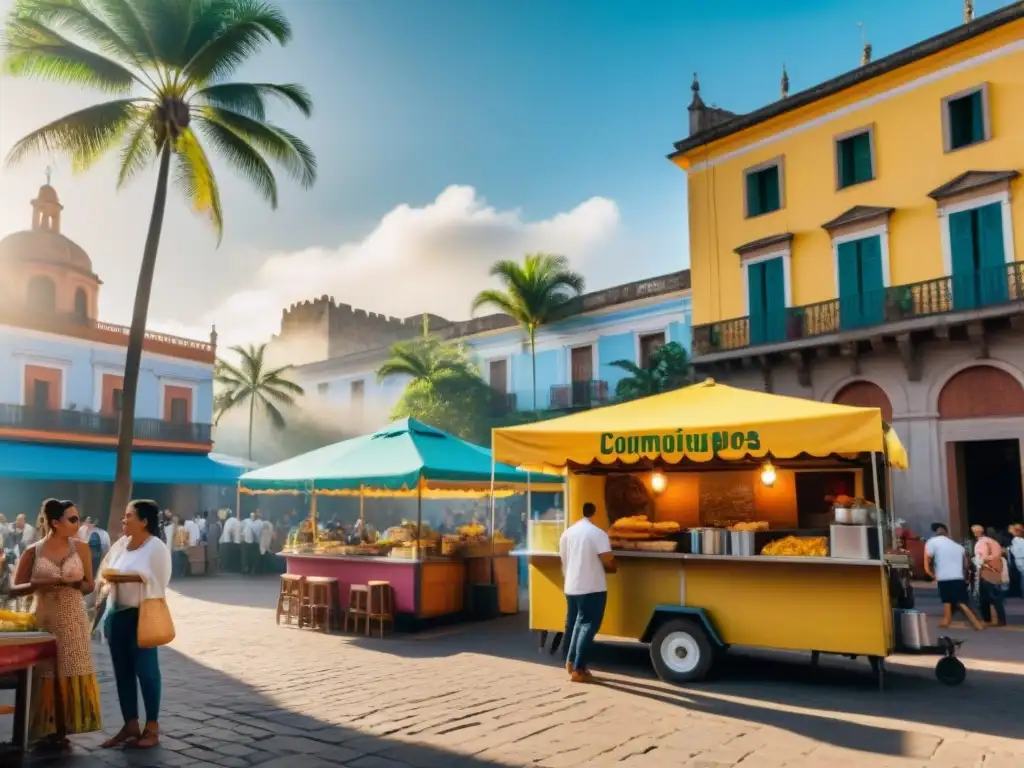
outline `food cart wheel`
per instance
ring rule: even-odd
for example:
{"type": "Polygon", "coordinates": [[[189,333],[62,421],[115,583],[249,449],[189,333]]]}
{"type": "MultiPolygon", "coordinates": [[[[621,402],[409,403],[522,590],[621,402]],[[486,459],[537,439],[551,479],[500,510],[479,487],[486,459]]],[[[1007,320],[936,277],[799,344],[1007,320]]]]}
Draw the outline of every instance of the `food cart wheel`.
{"type": "Polygon", "coordinates": [[[715,658],[714,651],[705,630],[696,623],[685,619],[667,621],[658,630],[653,637],[650,648],[652,663],[659,678],[667,682],[678,683],[696,682],[705,679],[711,671],[715,658]]]}
{"type": "Polygon", "coordinates": [[[954,656],[945,656],[938,661],[935,668],[935,674],[937,679],[944,684],[948,686],[956,686],[961,684],[966,678],[966,669],[962,662],[954,656]]]}

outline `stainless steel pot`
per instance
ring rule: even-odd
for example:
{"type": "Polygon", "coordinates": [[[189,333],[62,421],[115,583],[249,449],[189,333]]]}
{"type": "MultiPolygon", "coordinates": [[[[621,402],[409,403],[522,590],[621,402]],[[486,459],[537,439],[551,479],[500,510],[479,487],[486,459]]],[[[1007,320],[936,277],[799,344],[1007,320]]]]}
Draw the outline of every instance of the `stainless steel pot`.
{"type": "Polygon", "coordinates": [[[838,524],[848,525],[853,524],[852,510],[848,507],[838,506],[834,508],[835,522],[838,524]]]}
{"type": "Polygon", "coordinates": [[[730,531],[730,548],[729,553],[738,556],[754,556],[754,532],[750,531],[730,531]]]}
{"type": "Polygon", "coordinates": [[[702,554],[702,533],[701,529],[690,529],[689,534],[689,545],[690,543],[689,552],[695,554],[702,554]]]}
{"type": "Polygon", "coordinates": [[[910,650],[919,650],[930,645],[929,632],[925,614],[915,610],[907,610],[900,613],[900,627],[903,646],[910,650]]]}
{"type": "Polygon", "coordinates": [[[729,531],[724,529],[710,528],[702,529],[702,553],[706,555],[723,555],[727,553],[728,545],[728,537],[729,531]]]}
{"type": "Polygon", "coordinates": [[[869,509],[866,507],[851,507],[849,510],[852,525],[867,525],[870,520],[869,509]]]}

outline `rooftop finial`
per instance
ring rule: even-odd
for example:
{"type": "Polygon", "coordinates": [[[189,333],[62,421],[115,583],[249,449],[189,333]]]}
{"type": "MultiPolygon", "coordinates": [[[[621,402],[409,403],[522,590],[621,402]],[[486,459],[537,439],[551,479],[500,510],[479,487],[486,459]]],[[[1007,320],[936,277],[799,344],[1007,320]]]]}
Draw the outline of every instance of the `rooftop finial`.
{"type": "Polygon", "coordinates": [[[783,100],[789,97],[790,82],[785,63],[783,64],[781,83],[781,96],[783,100]]]}
{"type": "Polygon", "coordinates": [[[700,85],[698,80],[698,76],[697,72],[694,72],[691,87],[691,89],[695,96],[699,94],[700,89],[700,85]]]}
{"type": "Polygon", "coordinates": [[[964,22],[969,23],[973,21],[975,17],[975,7],[974,0],[964,0],[964,22]]]}
{"type": "Polygon", "coordinates": [[[45,173],[46,185],[51,185],[52,170],[51,166],[48,165],[45,169],[45,173]]]}
{"type": "Polygon", "coordinates": [[[872,55],[872,44],[867,40],[865,26],[863,22],[858,22],[857,24],[861,31],[862,45],[861,66],[868,65],[871,61],[872,55]]]}

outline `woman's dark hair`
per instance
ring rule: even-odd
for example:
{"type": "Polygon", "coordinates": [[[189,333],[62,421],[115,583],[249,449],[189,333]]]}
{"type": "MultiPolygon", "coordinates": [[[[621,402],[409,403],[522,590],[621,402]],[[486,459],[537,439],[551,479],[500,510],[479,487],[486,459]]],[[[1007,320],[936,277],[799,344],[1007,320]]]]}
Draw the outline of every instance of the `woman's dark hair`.
{"type": "Polygon", "coordinates": [[[53,525],[63,517],[68,509],[74,507],[75,503],[69,500],[60,500],[53,498],[49,498],[44,501],[41,507],[40,516],[44,534],[47,534],[53,530],[53,525]]]}
{"type": "Polygon", "coordinates": [[[137,516],[145,525],[148,532],[152,535],[158,537],[162,537],[162,523],[160,509],[156,502],[149,500],[141,500],[131,500],[130,505],[134,510],[137,516]]]}

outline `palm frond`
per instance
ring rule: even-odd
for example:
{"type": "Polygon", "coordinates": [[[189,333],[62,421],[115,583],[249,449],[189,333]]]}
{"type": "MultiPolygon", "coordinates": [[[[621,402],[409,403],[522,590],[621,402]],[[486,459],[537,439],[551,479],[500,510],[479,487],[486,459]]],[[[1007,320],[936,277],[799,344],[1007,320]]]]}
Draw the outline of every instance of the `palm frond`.
{"type": "Polygon", "coordinates": [[[317,166],[315,155],[309,146],[295,136],[280,128],[265,122],[258,121],[239,113],[216,107],[209,106],[198,108],[203,119],[217,123],[241,136],[271,160],[277,163],[304,188],[310,188],[316,180],[317,166]]]}
{"type": "Polygon", "coordinates": [[[272,170],[257,150],[242,137],[230,129],[217,122],[201,118],[196,121],[204,135],[218,152],[225,156],[233,169],[247,180],[268,202],[272,209],[276,209],[278,204],[277,184],[272,170]]]}
{"type": "MultiPolygon", "coordinates": [[[[236,366],[222,358],[217,358],[213,376],[218,377],[231,378],[239,382],[243,382],[246,378],[244,373],[236,366]]],[[[232,348],[232,351],[237,351],[237,348],[232,348]]]]}
{"type": "Polygon", "coordinates": [[[194,20],[195,13],[211,5],[209,2],[192,0],[131,0],[137,17],[156,59],[163,67],[172,71],[180,71],[187,62],[186,45],[194,20]]]}
{"type": "Polygon", "coordinates": [[[178,139],[175,155],[176,160],[175,183],[182,192],[193,210],[208,217],[215,230],[219,243],[223,234],[223,214],[221,206],[219,188],[207,155],[191,129],[186,129],[178,139]]]}
{"type": "Polygon", "coordinates": [[[272,425],[275,429],[280,430],[286,426],[286,422],[282,413],[267,397],[265,393],[259,393],[257,397],[262,408],[270,420],[272,425]]]}
{"type": "Polygon", "coordinates": [[[133,131],[125,142],[122,148],[117,183],[117,188],[121,189],[153,162],[157,155],[157,146],[153,133],[149,114],[139,118],[133,131]]]}
{"type": "Polygon", "coordinates": [[[292,367],[288,366],[271,371],[263,376],[260,381],[261,385],[282,390],[288,393],[300,395],[306,394],[304,388],[300,385],[284,377],[284,373],[292,367]]]}
{"type": "Polygon", "coordinates": [[[237,408],[247,401],[248,391],[225,391],[218,394],[214,400],[214,423],[216,426],[224,415],[237,408]]]}
{"type": "Polygon", "coordinates": [[[3,44],[4,52],[3,69],[6,74],[19,77],[30,77],[48,80],[56,83],[83,86],[113,93],[129,93],[135,84],[145,85],[135,74],[117,62],[103,55],[79,46],[32,18],[24,16],[13,15],[7,20],[3,44]]]}
{"type": "Polygon", "coordinates": [[[238,0],[229,4],[222,4],[223,14],[219,28],[207,28],[208,39],[190,41],[196,50],[182,69],[189,85],[203,85],[227,76],[247,60],[254,56],[266,43],[275,42],[284,45],[290,40],[292,33],[291,25],[280,11],[272,6],[258,0],[238,0]]]}
{"type": "Polygon", "coordinates": [[[136,8],[137,3],[133,0],[89,0],[102,14],[109,25],[134,53],[137,60],[148,66],[152,66],[159,58],[151,37],[136,8]]]}
{"type": "Polygon", "coordinates": [[[266,119],[266,104],[268,98],[276,98],[299,109],[305,117],[311,116],[313,107],[311,97],[307,89],[297,84],[243,83],[223,83],[202,88],[195,93],[195,98],[208,105],[221,108],[241,114],[261,122],[266,119]]]}
{"type": "Polygon", "coordinates": [[[498,290],[486,289],[477,294],[472,303],[471,310],[474,314],[478,310],[485,307],[491,307],[517,320],[521,318],[522,308],[515,298],[509,294],[498,290]]]}
{"type": "Polygon", "coordinates": [[[86,167],[93,162],[115,143],[138,116],[137,100],[125,99],[98,104],[64,116],[32,132],[15,143],[8,154],[6,161],[8,165],[17,164],[27,155],[44,151],[51,154],[61,154],[69,156],[76,168],[86,167]]]}
{"type": "Polygon", "coordinates": [[[629,360],[621,359],[610,362],[609,365],[619,368],[625,371],[635,378],[639,378],[649,374],[647,370],[637,365],[629,360]]]}

